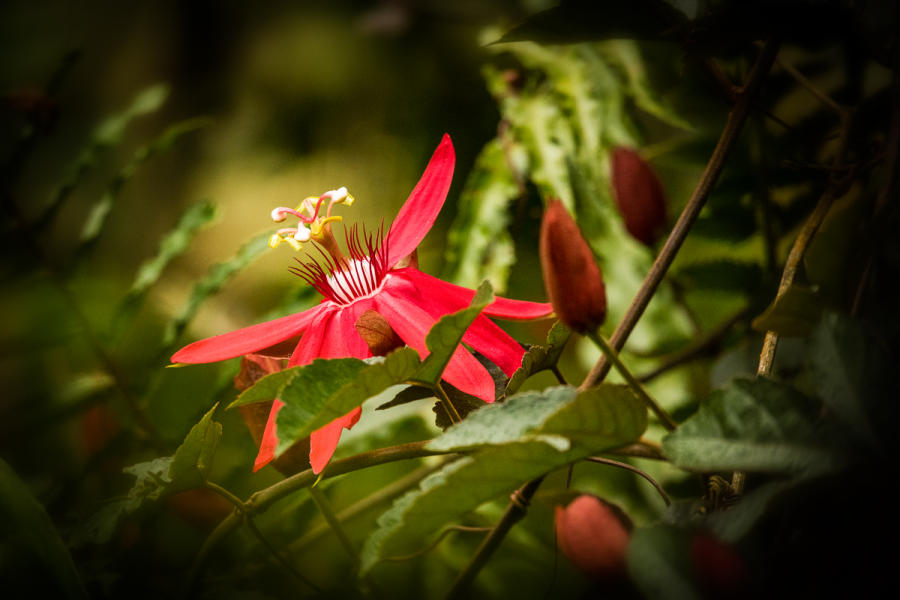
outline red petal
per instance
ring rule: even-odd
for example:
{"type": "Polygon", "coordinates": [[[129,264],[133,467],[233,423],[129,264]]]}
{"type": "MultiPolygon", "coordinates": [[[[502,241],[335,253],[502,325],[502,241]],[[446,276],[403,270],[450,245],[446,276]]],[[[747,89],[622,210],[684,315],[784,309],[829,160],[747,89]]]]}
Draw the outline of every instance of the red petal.
{"type": "Polygon", "coordinates": [[[244,328],[228,333],[200,340],[186,346],[174,354],[171,358],[172,363],[207,363],[230,359],[262,350],[303,332],[322,310],[324,305],[318,305],[303,312],[244,328]]]}
{"type": "MultiPolygon", "coordinates": [[[[472,348],[485,356],[510,377],[519,367],[524,353],[524,348],[497,325],[482,314],[476,317],[473,323],[463,336],[463,341],[472,348]]],[[[435,322],[442,316],[465,308],[471,300],[460,297],[458,290],[468,290],[459,287],[448,294],[440,294],[426,293],[427,287],[416,289],[415,284],[409,281],[403,286],[398,281],[404,281],[406,271],[396,272],[389,287],[407,295],[416,294],[416,304],[430,314],[435,322]]],[[[443,283],[445,282],[425,275],[430,279],[443,283]]]]}
{"type": "MultiPolygon", "coordinates": [[[[289,366],[302,366],[310,363],[316,358],[333,358],[350,357],[365,358],[371,355],[368,347],[356,331],[354,324],[360,314],[371,307],[371,301],[357,303],[339,310],[331,310],[324,314],[313,324],[302,338],[290,360],[289,366]]],[[[362,409],[358,408],[312,433],[310,441],[310,460],[314,473],[319,473],[329,461],[335,450],[343,428],[350,429],[358,420],[362,409]]],[[[254,469],[257,470],[272,460],[277,443],[275,421],[278,410],[284,405],[280,400],[276,400],[270,413],[254,469]]]]}
{"type": "Polygon", "coordinates": [[[430,160],[424,173],[399,212],[390,228],[386,242],[389,266],[393,266],[401,259],[413,252],[431,228],[442,207],[449,189],[455,165],[455,153],[449,135],[445,134],[430,160]]]}
{"type": "Polygon", "coordinates": [[[260,444],[259,451],[254,463],[253,472],[257,471],[274,459],[274,454],[278,442],[276,434],[276,418],[278,413],[285,404],[276,398],[272,405],[260,444]]]}
{"type": "Polygon", "coordinates": [[[361,414],[361,407],[357,407],[349,413],[333,421],[324,427],[312,432],[310,443],[310,462],[313,472],[317,474],[321,472],[330,460],[334,453],[344,428],[349,429],[358,422],[361,414]]]}
{"type": "MultiPolygon", "coordinates": [[[[404,269],[392,272],[393,276],[400,276],[410,281],[421,291],[423,296],[448,298],[460,302],[460,309],[470,303],[475,294],[473,290],[444,281],[416,269],[404,269]]],[[[495,296],[495,300],[484,309],[483,314],[493,317],[509,320],[530,320],[549,316],[553,311],[552,304],[516,300],[495,296]]]]}
{"type": "MultiPolygon", "coordinates": [[[[401,292],[402,288],[386,288],[375,297],[376,310],[386,318],[394,330],[405,343],[417,350],[422,358],[429,354],[425,342],[425,338],[431,326],[437,321],[416,303],[417,298],[407,298],[401,292]]],[[[495,389],[493,380],[485,367],[460,345],[454,352],[442,377],[462,391],[488,402],[494,402],[495,389]]]]}
{"type": "Polygon", "coordinates": [[[502,370],[507,376],[511,376],[521,365],[522,359],[525,352],[524,348],[503,330],[483,315],[479,315],[463,336],[463,341],[475,350],[485,356],[502,370]]]}

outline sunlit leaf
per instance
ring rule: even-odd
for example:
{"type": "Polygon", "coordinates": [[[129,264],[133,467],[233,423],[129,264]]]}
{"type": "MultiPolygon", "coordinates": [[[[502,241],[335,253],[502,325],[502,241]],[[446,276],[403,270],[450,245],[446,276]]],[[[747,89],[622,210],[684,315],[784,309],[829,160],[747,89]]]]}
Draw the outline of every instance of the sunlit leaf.
{"type": "Polygon", "coordinates": [[[283,370],[263,377],[254,385],[243,392],[228,408],[277,398],[286,403],[277,416],[277,435],[279,443],[275,454],[279,455],[294,443],[359,406],[366,400],[380,393],[389,387],[407,381],[421,365],[417,353],[412,348],[403,347],[383,357],[375,357],[366,361],[354,358],[330,359],[316,359],[311,364],[283,370]]]}
{"type": "Polygon", "coordinates": [[[677,465],[688,470],[707,472],[740,470],[745,471],[813,475],[835,469],[843,463],[833,441],[829,439],[823,424],[817,420],[818,405],[788,385],[763,378],[752,379],[736,379],[723,388],[714,392],[701,406],[696,414],[663,439],[663,453],[677,465]]]}
{"type": "Polygon", "coordinates": [[[8,592],[15,589],[14,584],[20,579],[14,571],[20,560],[25,561],[27,576],[32,577],[40,573],[41,580],[20,583],[29,585],[34,594],[51,593],[56,597],[69,598],[88,598],[71,556],[44,508],[32,494],[27,486],[4,460],[0,460],[0,536],[3,541],[4,564],[0,568],[0,576],[4,582],[3,586],[8,592]],[[39,572],[34,569],[34,565],[39,565],[39,572]]]}
{"type": "Polygon", "coordinates": [[[465,450],[469,455],[450,464],[423,480],[419,488],[398,499],[378,520],[379,527],[367,540],[362,553],[362,571],[366,572],[383,558],[412,551],[421,546],[445,525],[461,517],[483,503],[513,490],[526,481],[580,458],[634,441],[647,428],[646,408],[626,387],[603,385],[580,393],[573,387],[551,388],[541,393],[531,392],[511,397],[506,402],[485,406],[428,444],[430,448],[447,452],[465,450]]]}
{"type": "Polygon", "coordinates": [[[190,431],[173,456],[168,473],[168,477],[172,483],[167,492],[171,492],[198,487],[206,480],[222,434],[222,425],[212,419],[217,406],[213,406],[204,416],[190,431]]]}
{"type": "Polygon", "coordinates": [[[458,347],[466,330],[485,307],[493,301],[494,296],[489,282],[483,282],[477,290],[469,307],[443,317],[433,326],[427,335],[425,342],[430,353],[425,359],[411,380],[429,384],[437,384],[452,356],[458,347]]]}
{"type": "Polygon", "coordinates": [[[544,345],[535,345],[530,347],[523,356],[521,365],[510,378],[506,390],[506,394],[511,395],[518,391],[527,378],[536,373],[556,366],[570,336],[571,332],[562,322],[556,321],[549,331],[544,345]]]}

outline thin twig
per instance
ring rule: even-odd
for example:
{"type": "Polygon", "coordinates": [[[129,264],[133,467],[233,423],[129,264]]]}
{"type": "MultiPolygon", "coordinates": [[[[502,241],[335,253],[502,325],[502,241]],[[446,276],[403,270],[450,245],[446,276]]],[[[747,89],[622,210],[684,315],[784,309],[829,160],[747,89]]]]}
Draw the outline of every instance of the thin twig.
{"type": "Polygon", "coordinates": [[[492,527],[474,527],[458,525],[451,525],[442,530],[434,541],[418,551],[405,555],[395,556],[382,558],[381,560],[391,562],[401,562],[410,560],[420,556],[432,550],[436,547],[451,533],[455,531],[468,532],[476,532],[483,533],[491,531],[492,527]]]}
{"type": "MultiPolygon", "coordinates": [[[[425,477],[443,466],[446,462],[442,460],[436,464],[421,467],[414,470],[408,474],[354,503],[337,514],[337,518],[341,523],[345,523],[351,519],[399,495],[414,486],[425,477]]],[[[327,523],[307,531],[302,538],[290,545],[290,553],[297,552],[301,549],[313,543],[331,530],[327,523]]]]}
{"type": "Polygon", "coordinates": [[[671,417],[649,394],[646,390],[619,358],[617,353],[603,337],[597,332],[588,332],[588,336],[599,346],[603,353],[613,364],[628,384],[629,388],[638,396],[657,417],[666,429],[673,432],[678,426],[671,417]]]}
{"type": "Polygon", "coordinates": [[[339,541],[353,561],[355,571],[359,571],[360,558],[357,551],[333,510],[330,503],[321,490],[316,486],[310,486],[309,491],[312,498],[331,529],[335,534],[339,541]]]}
{"type": "MultiPolygon", "coordinates": [[[[728,116],[726,124],[709,161],[694,191],[632,302],[610,339],[611,346],[620,351],[649,303],[709,196],[724,166],[725,160],[734,146],[751,107],[753,99],[761,86],[777,54],[779,43],[770,40],[765,45],[751,71],[745,85],[739,92],[735,103],[728,116]]],[[[601,356],[581,385],[581,390],[595,385],[605,377],[611,366],[605,356],[601,356]]]]}
{"type": "Polygon", "coordinates": [[[745,307],[731,317],[708,332],[702,337],[680,350],[662,358],[662,363],[652,370],[636,378],[642,383],[646,383],[667,372],[677,367],[701,357],[717,347],[724,336],[728,334],[735,325],[745,318],[749,312],[749,307],[745,307]]]}
{"type": "Polygon", "coordinates": [[[649,474],[629,464],[615,460],[599,457],[587,457],[587,461],[616,467],[628,470],[639,475],[651,483],[663,499],[667,506],[671,505],[671,501],[667,494],[659,483],[654,480],[649,474]]]}

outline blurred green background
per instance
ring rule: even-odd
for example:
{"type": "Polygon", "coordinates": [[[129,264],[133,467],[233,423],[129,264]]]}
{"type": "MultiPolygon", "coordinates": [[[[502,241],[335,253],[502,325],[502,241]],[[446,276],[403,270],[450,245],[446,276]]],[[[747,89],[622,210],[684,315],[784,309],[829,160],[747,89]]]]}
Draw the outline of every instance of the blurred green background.
{"type": "MultiPolygon", "coordinates": [[[[179,589],[205,537],[231,507],[213,494],[180,494],[107,520],[136,480],[122,468],[173,453],[194,424],[216,403],[224,431],[210,478],[242,498],[283,478],[273,467],[251,473],[256,447],[238,411],[221,410],[233,397],[238,361],[165,370],[172,351],[191,341],[297,311],[318,300],[287,268],[295,255],[287,246],[266,250],[271,210],[346,185],[357,202],[339,210],[346,222],[389,226],[444,132],[451,134],[457,153],[456,174],[443,212],[418,251],[422,270],[474,288],[485,277],[507,297],[546,300],[536,250],[543,199],[560,196],[577,218],[604,271],[611,310],[603,332],[611,333],[658,250],[630,239],[612,202],[607,154],[615,145],[635,146],[657,171],[666,190],[670,225],[689,197],[721,130],[729,104],[696,60],[663,44],[619,40],[570,45],[520,43],[489,45],[517,23],[554,3],[545,0],[328,2],[11,2],[0,5],[0,159],[3,165],[3,231],[0,235],[0,454],[47,514],[73,557],[84,586],[96,597],[168,597],[179,589]]],[[[825,183],[819,163],[832,150],[838,119],[782,69],[776,67],[709,202],[631,341],[626,359],[643,374],[724,323],[729,325],[705,354],[649,382],[650,391],[680,420],[694,413],[702,397],[737,374],[754,373],[762,336],[749,322],[772,302],[786,251],[825,183]]],[[[781,56],[842,102],[860,106],[852,159],[863,165],[883,160],[891,73],[866,47],[824,39],[784,45],[781,56]]],[[[555,552],[552,505],[570,497],[564,472],[551,474],[524,522],[517,526],[478,582],[485,597],[579,596],[589,583],[555,552]]],[[[260,530],[297,568],[340,597],[354,597],[353,564],[306,493],[294,495],[258,518],[260,530]]],[[[885,177],[868,166],[824,230],[840,242],[835,253],[819,252],[817,309],[847,307],[858,284],[864,217],[885,177]]],[[[255,598],[317,595],[242,528],[216,556],[200,597],[255,598]]],[[[0,527],[0,571],[12,591],[58,593],[53,544],[37,535],[47,523],[24,504],[17,514],[33,516],[0,527]]],[[[439,597],[473,554],[479,535],[456,533],[420,560],[381,564],[372,585],[393,597],[439,597]]],[[[376,413],[369,401],[362,421],[339,445],[337,457],[437,435],[429,402],[376,413]]],[[[574,490],[596,493],[622,505],[639,527],[658,520],[666,507],[650,485],[626,471],[580,463],[571,482],[574,490]]],[[[338,510],[359,505],[432,461],[406,461],[323,482],[321,488],[338,510]]],[[[703,495],[701,480],[666,464],[637,461],[678,500],[703,495]]],[[[564,376],[577,385],[600,353],[590,343],[573,339],[559,363],[564,376]]],[[[392,499],[385,497],[347,521],[352,543],[360,546],[392,499]]],[[[803,340],[785,339],[775,371],[803,382],[803,340]]],[[[723,74],[740,82],[753,62],[753,46],[736,50],[723,43],[723,74]]],[[[551,323],[503,324],[521,342],[541,343],[551,323]]],[[[467,525],[492,525],[507,503],[501,498],[466,518],[467,525]]],[[[886,20],[869,12],[872,47],[884,42],[886,20]]],[[[557,383],[543,372],[528,381],[526,390],[557,383]]],[[[872,292],[875,320],[892,310],[872,292]]],[[[691,16],[699,5],[727,3],[673,2],[691,16]]],[[[657,441],[664,432],[655,424],[646,434],[657,441]]]]}

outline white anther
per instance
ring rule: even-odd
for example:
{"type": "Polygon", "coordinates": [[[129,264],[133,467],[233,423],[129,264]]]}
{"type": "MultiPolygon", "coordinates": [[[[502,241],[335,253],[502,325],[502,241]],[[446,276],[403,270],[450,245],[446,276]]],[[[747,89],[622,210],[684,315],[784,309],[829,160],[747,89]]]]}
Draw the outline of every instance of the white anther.
{"type": "Polygon", "coordinates": [[[306,226],[302,224],[298,224],[297,232],[293,235],[293,239],[300,242],[306,242],[310,240],[311,236],[311,232],[306,226]]]}
{"type": "Polygon", "coordinates": [[[274,208],[271,213],[271,217],[274,222],[283,222],[286,218],[286,209],[282,207],[274,208]]]}
{"type": "Polygon", "coordinates": [[[336,190],[332,190],[326,193],[325,195],[329,196],[332,202],[341,203],[345,201],[349,196],[347,188],[342,186],[336,190]]]}

